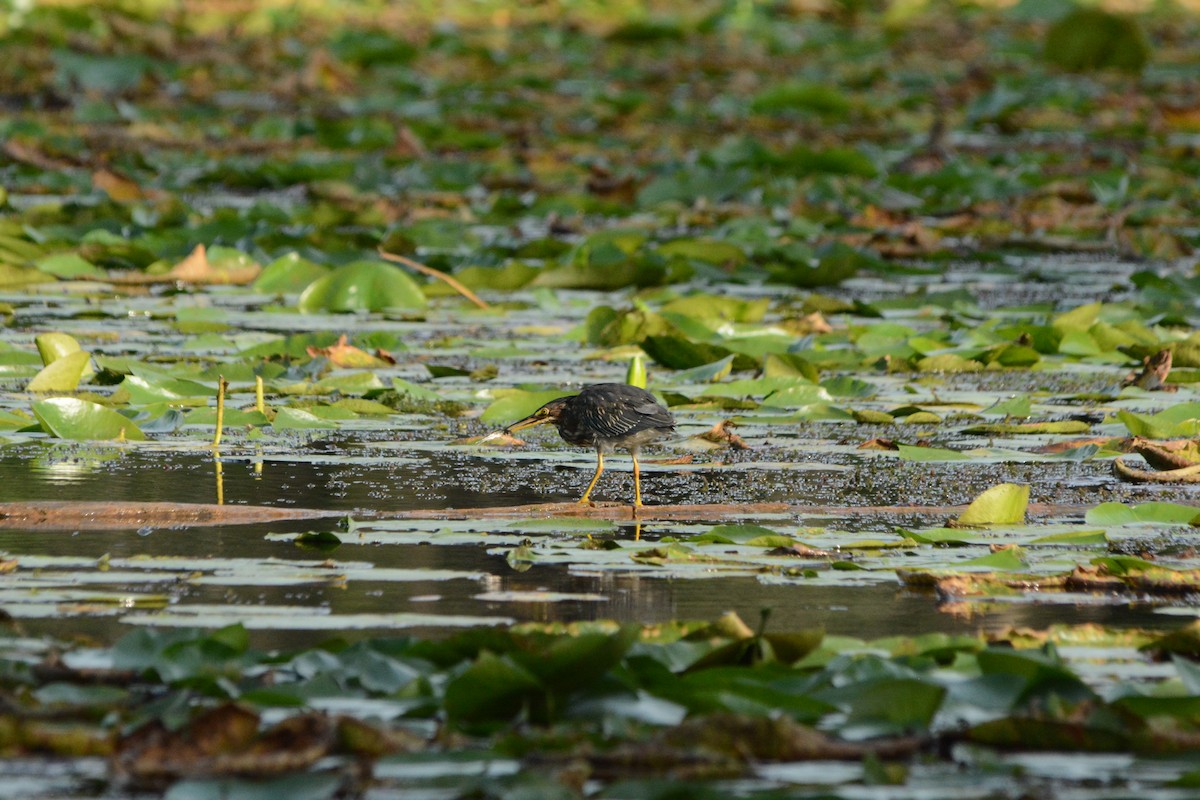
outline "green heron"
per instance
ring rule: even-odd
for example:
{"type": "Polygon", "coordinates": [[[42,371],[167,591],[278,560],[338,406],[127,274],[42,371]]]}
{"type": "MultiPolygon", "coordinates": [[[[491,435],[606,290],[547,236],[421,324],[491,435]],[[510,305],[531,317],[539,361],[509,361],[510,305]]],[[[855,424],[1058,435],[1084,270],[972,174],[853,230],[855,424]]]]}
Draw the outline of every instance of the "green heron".
{"type": "Polygon", "coordinates": [[[627,449],[632,456],[636,506],[641,506],[639,452],[643,445],[671,434],[676,425],[670,412],[645,390],[628,384],[606,383],[586,386],[577,395],[558,398],[547,403],[529,416],[506,427],[503,432],[508,433],[545,423],[555,424],[562,439],[573,445],[596,447],[597,465],[593,478],[579,502],[585,505],[604,468],[604,455],[618,448],[627,449]]]}

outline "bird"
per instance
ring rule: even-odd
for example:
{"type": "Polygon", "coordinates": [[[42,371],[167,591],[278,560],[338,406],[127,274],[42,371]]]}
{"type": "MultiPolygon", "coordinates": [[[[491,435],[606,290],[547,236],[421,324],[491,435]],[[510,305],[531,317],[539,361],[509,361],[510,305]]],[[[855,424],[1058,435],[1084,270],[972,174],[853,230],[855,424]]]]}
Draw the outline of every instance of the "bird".
{"type": "Polygon", "coordinates": [[[641,506],[639,451],[643,445],[670,435],[675,430],[675,421],[670,411],[645,389],[622,383],[604,383],[585,386],[578,394],[556,398],[545,404],[527,417],[509,425],[503,430],[505,434],[547,423],[555,425],[562,439],[573,445],[595,447],[597,454],[596,470],[585,492],[578,502],[582,505],[591,504],[589,498],[604,469],[604,456],[618,448],[628,450],[632,456],[635,491],[634,506],[641,506]]]}

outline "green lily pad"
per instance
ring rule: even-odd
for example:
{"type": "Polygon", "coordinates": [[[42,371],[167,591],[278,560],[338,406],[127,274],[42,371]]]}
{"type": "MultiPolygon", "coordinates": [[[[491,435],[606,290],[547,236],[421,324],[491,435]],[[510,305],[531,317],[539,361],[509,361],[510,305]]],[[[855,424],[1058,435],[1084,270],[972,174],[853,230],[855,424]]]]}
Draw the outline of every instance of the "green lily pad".
{"type": "Polygon", "coordinates": [[[1119,526],[1141,524],[1153,524],[1192,525],[1200,516],[1200,506],[1193,506],[1168,502],[1149,502],[1131,506],[1117,502],[1108,502],[1091,509],[1085,514],[1085,521],[1090,525],[1119,526]]]}
{"type": "Polygon", "coordinates": [[[336,423],[317,416],[306,410],[291,408],[280,408],[271,423],[274,429],[278,430],[333,429],[337,427],[336,423]]]}
{"type": "Polygon", "coordinates": [[[43,365],[48,366],[59,359],[81,351],[81,347],[75,338],[65,333],[54,332],[36,336],[34,341],[42,360],[43,365]]]}
{"type": "Polygon", "coordinates": [[[377,311],[388,308],[423,308],[426,303],[425,297],[415,282],[399,268],[383,262],[364,260],[347,264],[316,280],[303,291],[298,301],[299,310],[308,313],[322,311],[340,312],[377,311]]]}
{"type": "Polygon", "coordinates": [[[280,257],[266,266],[253,283],[253,288],[259,292],[281,294],[302,292],[305,288],[329,274],[329,269],[306,259],[293,252],[280,257]]]}
{"type": "Polygon", "coordinates": [[[515,390],[498,398],[490,404],[480,417],[481,421],[490,424],[505,424],[515,422],[527,416],[549,401],[564,396],[564,392],[557,390],[550,390],[534,392],[519,390],[515,390]]]}
{"type": "Polygon", "coordinates": [[[77,388],[90,362],[90,354],[82,351],[77,351],[57,358],[41,370],[29,383],[26,388],[28,392],[71,392],[77,388]]]}
{"type": "Polygon", "coordinates": [[[956,520],[956,524],[967,526],[978,525],[1017,524],[1023,523],[1030,493],[1030,486],[1005,483],[990,488],[978,496],[956,520]]]}
{"type": "Polygon", "coordinates": [[[130,441],[140,441],[145,439],[145,435],[129,418],[93,402],[74,398],[53,398],[33,403],[32,410],[45,431],[58,438],[80,440],[112,440],[120,438],[130,441]]]}

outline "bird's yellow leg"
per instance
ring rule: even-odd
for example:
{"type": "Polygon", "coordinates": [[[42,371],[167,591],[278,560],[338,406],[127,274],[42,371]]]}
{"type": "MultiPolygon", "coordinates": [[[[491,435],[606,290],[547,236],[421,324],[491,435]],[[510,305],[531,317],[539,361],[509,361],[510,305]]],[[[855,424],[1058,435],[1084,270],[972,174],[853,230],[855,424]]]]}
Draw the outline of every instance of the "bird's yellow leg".
{"type": "Polygon", "coordinates": [[[578,502],[579,504],[584,505],[589,504],[589,495],[594,488],[603,470],[603,454],[597,451],[597,465],[596,470],[592,479],[584,494],[578,502]]]}
{"type": "Polygon", "coordinates": [[[633,456],[633,474],[635,486],[635,506],[643,506],[640,491],[640,468],[638,460],[636,456],[633,456]]]}

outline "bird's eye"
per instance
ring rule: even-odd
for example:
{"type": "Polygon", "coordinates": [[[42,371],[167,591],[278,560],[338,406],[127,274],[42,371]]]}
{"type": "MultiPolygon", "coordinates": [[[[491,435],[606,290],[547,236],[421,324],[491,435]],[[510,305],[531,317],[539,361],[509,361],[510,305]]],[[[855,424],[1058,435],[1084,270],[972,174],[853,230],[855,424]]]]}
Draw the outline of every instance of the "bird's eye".
{"type": "Polygon", "coordinates": [[[536,413],[537,416],[542,417],[547,416],[549,412],[547,408],[540,408],[536,413]]]}

